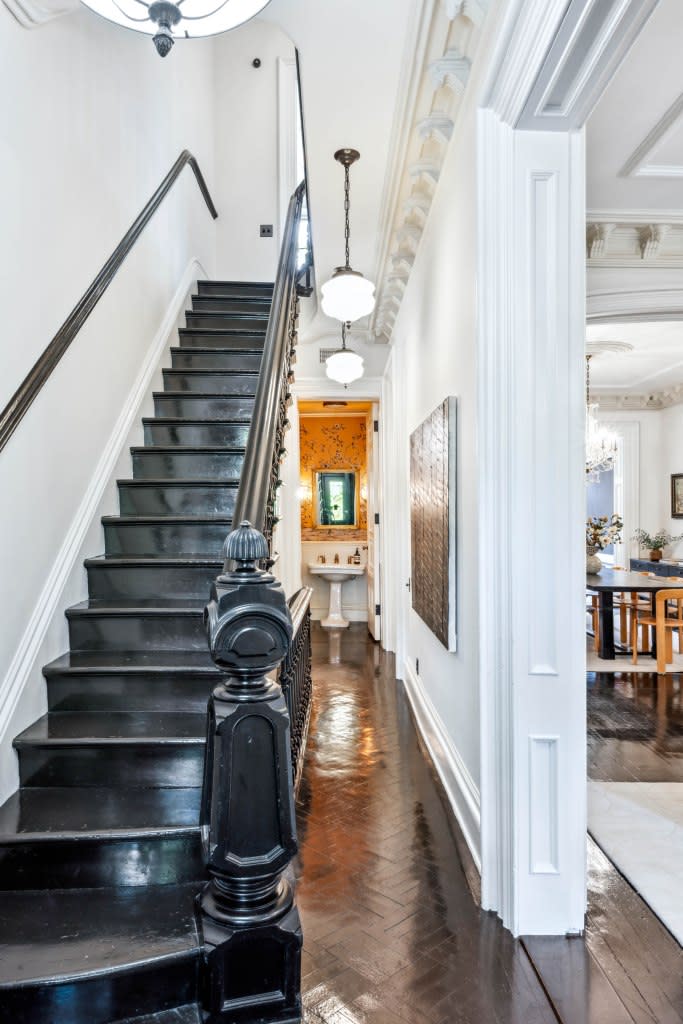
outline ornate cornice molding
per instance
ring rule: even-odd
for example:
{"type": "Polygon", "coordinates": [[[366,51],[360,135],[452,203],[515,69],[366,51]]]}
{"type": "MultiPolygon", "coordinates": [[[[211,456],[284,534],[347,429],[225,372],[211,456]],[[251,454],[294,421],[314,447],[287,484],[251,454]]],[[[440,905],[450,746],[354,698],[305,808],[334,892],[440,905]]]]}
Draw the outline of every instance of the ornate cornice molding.
{"type": "Polygon", "coordinates": [[[655,411],[683,404],[683,384],[675,387],[657,392],[636,394],[626,393],[603,392],[598,388],[592,389],[592,396],[598,403],[600,412],[619,410],[626,411],[630,410],[641,411],[650,410],[655,411]]]}
{"type": "Polygon", "coordinates": [[[586,242],[588,267],[627,267],[642,266],[683,267],[683,217],[680,212],[674,213],[661,212],[655,215],[646,211],[606,211],[598,213],[589,211],[587,215],[586,242]]]}
{"type": "Polygon", "coordinates": [[[394,126],[388,176],[384,191],[385,199],[381,217],[376,279],[378,302],[369,327],[377,342],[389,342],[395,321],[438,185],[441,170],[453,135],[458,112],[467,85],[489,0],[422,0],[408,34],[403,78],[394,126]]]}

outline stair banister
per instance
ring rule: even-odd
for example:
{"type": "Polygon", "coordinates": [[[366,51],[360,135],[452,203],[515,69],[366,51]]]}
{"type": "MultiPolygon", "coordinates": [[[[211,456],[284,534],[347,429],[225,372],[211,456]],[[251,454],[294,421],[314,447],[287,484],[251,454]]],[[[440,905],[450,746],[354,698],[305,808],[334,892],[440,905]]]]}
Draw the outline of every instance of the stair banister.
{"type": "MultiPolygon", "coordinates": [[[[263,353],[253,412],[233,517],[235,525],[247,520],[265,535],[270,545],[272,537],[273,493],[279,460],[287,399],[287,381],[296,333],[298,310],[297,281],[307,268],[297,266],[299,227],[307,187],[302,181],[290,199],[263,353]]],[[[226,560],[226,570],[231,568],[226,560]]]]}
{"type": "Polygon", "coordinates": [[[0,414],[0,452],[5,447],[34,400],[107,289],[148,223],[186,166],[190,165],[212,218],[216,219],[218,215],[205,181],[196,159],[190,151],[183,150],[163,180],[148,201],[90,285],[29,372],[0,414]]]}

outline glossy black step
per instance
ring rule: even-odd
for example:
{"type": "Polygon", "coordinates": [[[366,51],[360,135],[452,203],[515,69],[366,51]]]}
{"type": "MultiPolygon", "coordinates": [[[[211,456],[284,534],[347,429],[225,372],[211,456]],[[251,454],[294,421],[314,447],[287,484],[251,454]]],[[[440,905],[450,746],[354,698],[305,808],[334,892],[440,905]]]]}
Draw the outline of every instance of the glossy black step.
{"type": "Polygon", "coordinates": [[[133,468],[133,474],[136,479],[181,479],[220,481],[226,482],[239,480],[244,457],[243,449],[231,449],[212,447],[169,447],[155,446],[131,449],[133,468]]]}
{"type": "Polygon", "coordinates": [[[132,652],[67,652],[44,667],[48,693],[48,706],[51,711],[162,712],[167,711],[205,713],[208,697],[220,674],[210,659],[208,650],[201,652],[138,651],[132,652]]]}
{"type": "Polygon", "coordinates": [[[237,482],[216,483],[209,480],[167,479],[151,479],[118,481],[120,504],[120,510],[123,515],[183,515],[211,515],[232,516],[237,489],[237,482]]]}
{"type": "Polygon", "coordinates": [[[200,555],[220,559],[223,543],[231,528],[231,519],[224,517],[196,516],[119,516],[103,517],[106,554],[127,557],[165,555],[200,555]]]}
{"type": "Polygon", "coordinates": [[[70,787],[30,787],[19,790],[0,808],[0,889],[90,888],[108,885],[136,886],[176,884],[203,879],[204,871],[199,832],[200,789],[146,788],[142,789],[70,787]]]}
{"type": "Polygon", "coordinates": [[[145,444],[149,446],[167,446],[176,445],[204,447],[211,446],[238,448],[246,448],[250,424],[249,420],[187,420],[175,418],[145,418],[143,421],[145,444]]]}
{"type": "Polygon", "coordinates": [[[188,369],[211,369],[238,370],[258,372],[262,357],[262,350],[212,347],[201,348],[197,346],[192,348],[171,347],[172,368],[177,370],[188,369]]]}
{"type": "Polygon", "coordinates": [[[198,312],[186,311],[185,316],[186,328],[210,328],[224,330],[247,331],[256,331],[265,332],[267,328],[268,318],[264,316],[233,313],[207,312],[198,312]]]}
{"type": "Polygon", "coordinates": [[[180,348],[183,350],[196,348],[203,349],[215,348],[220,350],[231,349],[242,351],[246,349],[253,350],[262,350],[265,338],[265,330],[226,330],[206,328],[198,328],[192,329],[180,328],[178,332],[180,348]]]}
{"type": "Polygon", "coordinates": [[[191,1003],[196,997],[199,946],[193,907],[195,884],[156,887],[4,893],[0,904],[0,934],[3,938],[3,954],[0,960],[0,1000],[2,1019],[13,1024],[100,1024],[191,1003]]]}
{"type": "Polygon", "coordinates": [[[208,600],[211,584],[222,570],[221,560],[167,558],[141,559],[123,559],[99,557],[85,560],[85,565],[88,575],[89,594],[91,599],[113,601],[120,599],[127,601],[138,599],[150,600],[171,594],[177,599],[208,600]]]}
{"type": "Polygon", "coordinates": [[[271,299],[274,287],[273,283],[265,282],[219,281],[202,280],[197,282],[197,286],[199,295],[219,295],[231,297],[240,296],[259,296],[271,299]]]}
{"type": "Polygon", "coordinates": [[[267,317],[270,311],[271,303],[270,297],[252,296],[222,296],[192,295],[192,310],[198,312],[216,312],[243,313],[267,317]]]}
{"type": "Polygon", "coordinates": [[[155,416],[162,418],[180,418],[208,420],[230,420],[250,418],[254,407],[254,399],[249,397],[228,397],[224,395],[196,395],[188,392],[174,393],[162,392],[154,394],[155,416]]]}
{"type": "Polygon", "coordinates": [[[133,788],[159,787],[192,788],[201,786],[206,724],[206,714],[178,713],[110,713],[48,713],[13,740],[19,759],[20,782],[22,786],[128,787],[133,788]]]}
{"type": "Polygon", "coordinates": [[[203,616],[206,600],[182,600],[157,596],[154,600],[112,603],[104,601],[83,602],[66,609],[66,615],[69,627],[70,647],[72,651],[88,651],[171,650],[180,651],[205,649],[207,642],[203,616]]]}
{"type": "Polygon", "coordinates": [[[258,378],[258,371],[246,372],[242,370],[163,369],[164,390],[171,392],[189,392],[201,394],[224,394],[230,396],[251,396],[255,395],[258,378]]]}

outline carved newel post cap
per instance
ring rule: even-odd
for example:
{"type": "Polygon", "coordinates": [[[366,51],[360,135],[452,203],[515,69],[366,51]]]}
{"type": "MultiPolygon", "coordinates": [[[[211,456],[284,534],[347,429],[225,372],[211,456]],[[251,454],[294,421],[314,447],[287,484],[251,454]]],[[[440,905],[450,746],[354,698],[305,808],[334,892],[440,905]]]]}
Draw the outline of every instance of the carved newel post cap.
{"type": "Polygon", "coordinates": [[[269,557],[270,552],[265,536],[252,526],[248,520],[244,520],[238,528],[229,533],[225,541],[223,551],[224,557],[237,562],[239,571],[255,570],[258,561],[269,557]]]}

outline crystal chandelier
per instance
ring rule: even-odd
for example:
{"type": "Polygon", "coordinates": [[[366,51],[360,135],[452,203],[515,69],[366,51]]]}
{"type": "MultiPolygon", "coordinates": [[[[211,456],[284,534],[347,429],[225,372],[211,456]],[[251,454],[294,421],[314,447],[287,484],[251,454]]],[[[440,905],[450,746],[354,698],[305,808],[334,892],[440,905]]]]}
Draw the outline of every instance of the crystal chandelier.
{"type": "Polygon", "coordinates": [[[586,355],[586,429],[585,444],[586,474],[588,480],[594,482],[598,480],[600,472],[612,469],[618,450],[618,436],[598,422],[597,416],[598,404],[590,401],[590,365],[591,355],[586,355]]]}
{"type": "Polygon", "coordinates": [[[86,5],[96,13],[113,22],[133,30],[151,35],[158,52],[163,58],[169,53],[176,39],[215,35],[234,28],[252,18],[267,6],[270,0],[175,0],[155,0],[149,4],[143,0],[82,0],[86,5]]]}
{"type": "Polygon", "coordinates": [[[349,167],[361,157],[358,151],[349,148],[338,150],[333,157],[343,165],[345,174],[344,183],[345,241],[345,265],[336,269],[331,279],[322,286],[322,310],[328,316],[349,323],[371,313],[375,306],[374,285],[359,272],[353,270],[350,265],[350,180],[349,167]]]}
{"type": "Polygon", "coordinates": [[[348,325],[342,322],[342,347],[326,358],[326,373],[329,378],[345,386],[362,377],[364,370],[364,362],[362,357],[352,350],[346,347],[346,333],[348,325]]]}

